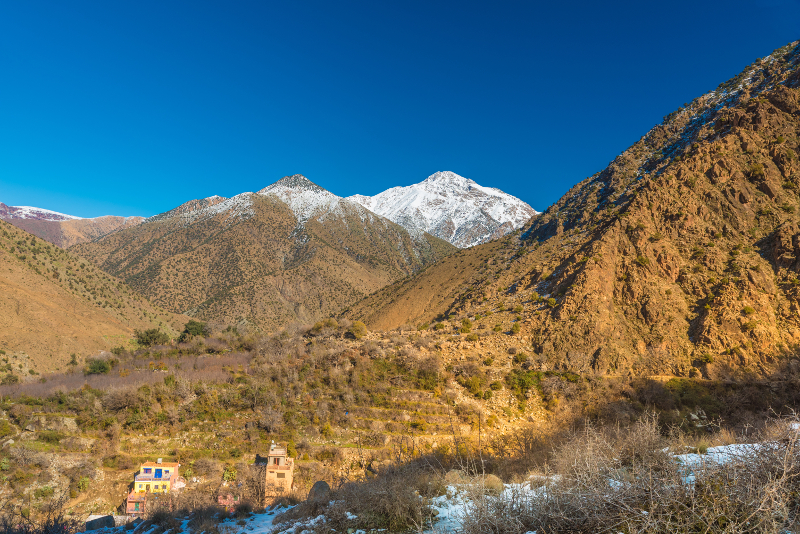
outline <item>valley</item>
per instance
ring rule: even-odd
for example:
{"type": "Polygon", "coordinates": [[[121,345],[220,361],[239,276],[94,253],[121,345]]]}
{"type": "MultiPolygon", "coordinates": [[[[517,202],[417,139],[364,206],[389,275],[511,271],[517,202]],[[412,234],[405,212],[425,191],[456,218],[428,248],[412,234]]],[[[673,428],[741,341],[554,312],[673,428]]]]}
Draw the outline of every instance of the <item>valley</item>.
{"type": "Polygon", "coordinates": [[[794,532],[798,523],[800,356],[800,44],[793,42],[748,66],[737,76],[671,113],[599,172],[579,182],[541,214],[517,198],[450,172],[436,173],[421,183],[368,196],[340,197],[296,173],[254,192],[195,199],[153,217],[67,238],[63,226],[78,219],[52,212],[25,219],[34,208],[13,208],[17,223],[0,222],[0,475],[1,521],[25,521],[40,531],[49,519],[73,531],[91,515],[113,516],[106,532],[186,533],[413,532],[794,532]],[[182,479],[138,491],[133,478],[159,483],[143,468],[161,465],[180,470],[182,479]],[[269,468],[282,483],[269,487],[269,468]]]}

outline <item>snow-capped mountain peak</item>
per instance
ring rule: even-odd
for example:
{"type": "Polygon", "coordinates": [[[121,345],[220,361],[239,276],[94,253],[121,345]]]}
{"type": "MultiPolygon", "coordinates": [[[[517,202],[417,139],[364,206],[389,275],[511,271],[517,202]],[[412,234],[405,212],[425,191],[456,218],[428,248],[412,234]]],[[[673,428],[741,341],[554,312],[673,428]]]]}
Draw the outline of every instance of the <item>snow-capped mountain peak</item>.
{"type": "Polygon", "coordinates": [[[55,221],[77,220],[83,218],[45,209],[28,206],[8,206],[0,201],[0,217],[10,219],[23,219],[32,220],[55,221]]]}
{"type": "Polygon", "coordinates": [[[405,187],[395,187],[373,196],[354,195],[347,198],[407,228],[426,231],[459,247],[465,248],[497,238],[521,227],[538,212],[521,200],[498,189],[484,186],[450,171],[439,171],[419,183],[405,187]]]}
{"type": "Polygon", "coordinates": [[[258,194],[275,197],[287,204],[295,214],[301,224],[313,216],[325,212],[335,210],[343,199],[312,182],[302,175],[287,176],[268,186],[259,191],[258,194]]]}

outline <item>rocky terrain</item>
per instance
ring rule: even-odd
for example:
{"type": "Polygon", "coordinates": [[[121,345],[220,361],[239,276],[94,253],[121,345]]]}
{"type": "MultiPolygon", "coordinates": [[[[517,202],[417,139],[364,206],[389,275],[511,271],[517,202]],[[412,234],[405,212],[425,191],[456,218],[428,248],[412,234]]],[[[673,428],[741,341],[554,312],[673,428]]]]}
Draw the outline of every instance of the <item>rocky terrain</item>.
{"type": "Polygon", "coordinates": [[[120,346],[128,346],[135,329],[159,328],[174,334],[173,328],[186,319],[157,308],[117,279],[103,272],[85,260],[50,244],[5,222],[0,222],[0,349],[10,372],[23,379],[38,373],[63,369],[73,353],[80,355],[94,354],[120,346]]]}
{"type": "Polygon", "coordinates": [[[71,250],[87,258],[106,271],[125,280],[129,285],[166,309],[221,323],[260,329],[272,329],[294,321],[311,322],[329,315],[385,285],[417,271],[454,251],[454,246],[422,231],[409,231],[353,202],[334,195],[298,174],[281,180],[256,193],[243,193],[231,198],[214,197],[189,202],[171,211],[150,218],[140,225],[116,232],[96,241],[75,246],[71,250]]]}
{"type": "Polygon", "coordinates": [[[452,172],[436,172],[421,183],[405,187],[395,187],[373,196],[354,195],[348,198],[389,219],[411,230],[426,231],[460,248],[465,248],[497,239],[519,228],[528,222],[537,212],[523,201],[498,189],[481,186],[474,181],[460,176],[452,172]]]}
{"type": "Polygon", "coordinates": [[[5,221],[62,248],[67,248],[75,244],[91,241],[120,229],[134,226],[144,221],[143,217],[104,216],[92,218],[82,218],[34,207],[8,206],[0,202],[0,219],[5,221]]]}
{"type": "Polygon", "coordinates": [[[798,209],[800,130],[800,50],[795,42],[748,67],[738,76],[668,116],[602,171],[578,184],[518,234],[462,252],[409,279],[394,284],[353,306],[346,314],[380,328],[464,317],[488,324],[499,310],[519,309],[513,322],[498,326],[515,332],[534,355],[537,368],[608,374],[670,375],[724,378],[750,373],[764,376],[783,364],[800,341],[798,277],[798,209]]]}

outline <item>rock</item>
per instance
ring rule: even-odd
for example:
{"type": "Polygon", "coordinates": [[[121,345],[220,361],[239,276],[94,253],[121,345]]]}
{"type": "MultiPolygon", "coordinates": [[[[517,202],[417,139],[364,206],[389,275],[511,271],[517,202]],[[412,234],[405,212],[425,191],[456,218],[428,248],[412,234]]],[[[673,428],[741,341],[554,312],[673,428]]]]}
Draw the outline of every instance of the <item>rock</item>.
{"type": "Polygon", "coordinates": [[[324,481],[316,481],[309,492],[307,499],[311,504],[323,505],[328,503],[330,498],[331,489],[328,483],[324,481]]]}
{"type": "Polygon", "coordinates": [[[112,528],[116,527],[114,517],[110,515],[104,516],[89,516],[89,520],[86,521],[86,531],[95,530],[103,528],[112,528]]]}

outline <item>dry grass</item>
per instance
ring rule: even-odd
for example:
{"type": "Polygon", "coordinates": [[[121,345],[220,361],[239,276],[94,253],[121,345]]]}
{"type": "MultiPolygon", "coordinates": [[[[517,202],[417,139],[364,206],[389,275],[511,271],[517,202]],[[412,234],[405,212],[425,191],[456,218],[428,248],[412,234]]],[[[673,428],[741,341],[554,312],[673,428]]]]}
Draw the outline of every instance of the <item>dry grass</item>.
{"type": "Polygon", "coordinates": [[[797,526],[800,486],[800,451],[797,432],[786,419],[775,421],[762,432],[759,446],[740,447],[724,464],[706,460],[694,466],[683,465],[668,453],[668,441],[660,434],[655,417],[647,417],[625,430],[585,429],[554,453],[552,466],[531,479],[531,490],[521,487],[507,491],[497,499],[477,489],[470,494],[471,502],[463,518],[463,534],[492,533],[515,534],[534,530],[541,533],[596,533],[600,532],[651,533],[783,533],[797,526]]]}
{"type": "Polygon", "coordinates": [[[378,476],[362,481],[345,483],[332,494],[330,505],[321,510],[306,502],[285,514],[280,520],[288,521],[311,517],[318,513],[324,513],[326,519],[325,523],[318,526],[318,532],[343,531],[350,529],[387,529],[391,531],[401,531],[416,530],[423,525],[429,523],[433,516],[428,504],[430,498],[444,492],[441,477],[418,463],[382,470],[378,476]]]}

